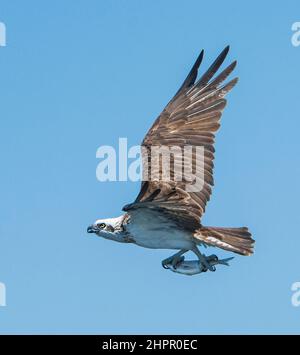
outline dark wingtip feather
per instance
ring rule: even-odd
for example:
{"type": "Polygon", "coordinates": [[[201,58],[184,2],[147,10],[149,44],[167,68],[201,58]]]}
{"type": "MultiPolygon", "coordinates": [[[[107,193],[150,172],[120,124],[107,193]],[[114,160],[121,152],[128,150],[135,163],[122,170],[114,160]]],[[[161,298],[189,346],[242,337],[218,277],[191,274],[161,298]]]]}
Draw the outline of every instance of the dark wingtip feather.
{"type": "Polygon", "coordinates": [[[222,89],[223,90],[227,92],[231,90],[237,83],[239,79],[240,78],[236,77],[230,81],[223,86],[222,89]]]}
{"type": "Polygon", "coordinates": [[[201,86],[206,85],[209,81],[214,75],[218,70],[224,61],[229,51],[230,47],[229,45],[227,46],[226,46],[216,59],[209,68],[198,81],[196,84],[197,86],[201,86]]]}
{"type": "Polygon", "coordinates": [[[198,72],[198,68],[199,68],[203,59],[204,53],[204,49],[202,49],[202,50],[198,56],[193,66],[188,75],[179,89],[175,95],[176,97],[183,89],[191,87],[194,84],[197,77],[198,72]]]}
{"type": "Polygon", "coordinates": [[[183,87],[189,87],[194,84],[195,81],[197,77],[198,72],[198,68],[199,68],[204,56],[204,49],[202,49],[193,66],[187,77],[184,82],[182,86],[183,87]]]}
{"type": "Polygon", "coordinates": [[[213,88],[217,88],[233,71],[235,68],[237,64],[237,61],[234,61],[216,77],[210,82],[208,87],[209,89],[213,88]]]}
{"type": "Polygon", "coordinates": [[[222,54],[226,57],[230,49],[230,45],[227,45],[220,54],[221,57],[222,54]]]}

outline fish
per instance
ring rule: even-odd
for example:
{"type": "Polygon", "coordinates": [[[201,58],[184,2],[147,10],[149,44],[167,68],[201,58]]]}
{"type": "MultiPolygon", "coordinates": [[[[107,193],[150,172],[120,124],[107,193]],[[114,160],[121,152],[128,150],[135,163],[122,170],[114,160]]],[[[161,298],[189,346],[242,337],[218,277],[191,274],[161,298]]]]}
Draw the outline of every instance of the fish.
{"type": "MultiPolygon", "coordinates": [[[[175,268],[171,263],[164,265],[165,268],[170,270],[176,273],[182,274],[190,276],[197,274],[199,274],[207,271],[207,268],[203,267],[200,262],[199,260],[187,260],[186,261],[184,257],[181,257],[180,261],[176,264],[175,268]]],[[[233,257],[223,259],[219,259],[216,255],[210,255],[207,259],[210,265],[214,267],[214,271],[216,271],[215,265],[224,265],[229,266],[229,261],[230,261],[235,258],[233,257]]]]}

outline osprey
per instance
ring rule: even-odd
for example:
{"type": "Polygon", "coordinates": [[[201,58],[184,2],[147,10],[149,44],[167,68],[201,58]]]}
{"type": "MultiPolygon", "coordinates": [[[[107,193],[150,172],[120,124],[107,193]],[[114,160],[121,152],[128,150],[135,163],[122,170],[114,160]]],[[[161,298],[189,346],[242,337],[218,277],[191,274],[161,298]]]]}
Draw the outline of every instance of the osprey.
{"type": "MultiPolygon", "coordinates": [[[[217,76],[214,76],[222,64],[229,50],[228,45],[202,76],[197,81],[198,69],[203,59],[204,51],[202,50],[187,77],[175,95],[155,121],[143,140],[141,147],[148,153],[153,146],[177,146],[182,148],[187,145],[204,148],[202,176],[202,187],[199,191],[186,188],[192,186],[193,182],[187,179],[180,181],[174,179],[175,163],[171,168],[170,180],[160,178],[155,180],[143,179],[140,191],[134,202],[123,207],[124,214],[120,217],[107,219],[99,219],[87,228],[87,232],[111,240],[124,243],[133,243],[146,248],[179,250],[176,254],[162,261],[162,265],[167,268],[171,264],[174,270],[184,259],[183,255],[190,250],[197,255],[202,270],[215,271],[216,258],[214,263],[210,262],[212,256],[206,256],[199,250],[197,246],[212,246],[243,255],[247,256],[252,254],[254,242],[247,227],[233,228],[208,227],[202,225],[200,221],[205,211],[206,204],[210,199],[213,183],[213,168],[215,132],[219,129],[221,115],[226,104],[225,95],[234,87],[238,80],[236,78],[222,85],[236,66],[236,60],[217,76]]],[[[142,153],[142,160],[143,166],[150,171],[154,162],[148,156],[142,153]]],[[[165,167],[159,165],[160,177],[165,167]]],[[[196,157],[192,155],[192,162],[196,157]]]]}

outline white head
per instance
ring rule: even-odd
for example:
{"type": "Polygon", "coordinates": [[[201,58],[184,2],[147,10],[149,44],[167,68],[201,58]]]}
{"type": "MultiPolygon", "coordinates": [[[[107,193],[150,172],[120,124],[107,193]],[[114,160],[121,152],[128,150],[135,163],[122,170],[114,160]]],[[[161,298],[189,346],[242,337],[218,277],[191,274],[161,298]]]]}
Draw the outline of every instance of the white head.
{"type": "Polygon", "coordinates": [[[102,219],[97,219],[92,225],[88,226],[87,231],[89,233],[93,233],[97,235],[106,239],[112,240],[120,242],[128,242],[128,239],[127,234],[123,227],[124,215],[121,216],[116,218],[102,219]]]}

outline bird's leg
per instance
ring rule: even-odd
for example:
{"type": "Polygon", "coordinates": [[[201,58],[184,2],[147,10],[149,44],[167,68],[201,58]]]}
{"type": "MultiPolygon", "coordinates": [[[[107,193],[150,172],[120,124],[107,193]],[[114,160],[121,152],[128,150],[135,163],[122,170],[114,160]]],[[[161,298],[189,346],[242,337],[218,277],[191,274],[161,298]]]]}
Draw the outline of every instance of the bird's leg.
{"type": "Polygon", "coordinates": [[[198,257],[201,264],[204,270],[205,271],[209,270],[212,271],[216,271],[216,270],[215,266],[210,265],[208,258],[203,254],[201,253],[197,247],[196,245],[192,250],[197,256],[198,257]]]}
{"type": "Polygon", "coordinates": [[[188,251],[187,249],[181,249],[180,251],[170,257],[163,260],[162,262],[162,266],[167,269],[168,268],[167,266],[168,264],[172,264],[172,265],[176,270],[176,265],[185,259],[184,258],[182,255],[188,251]]]}

